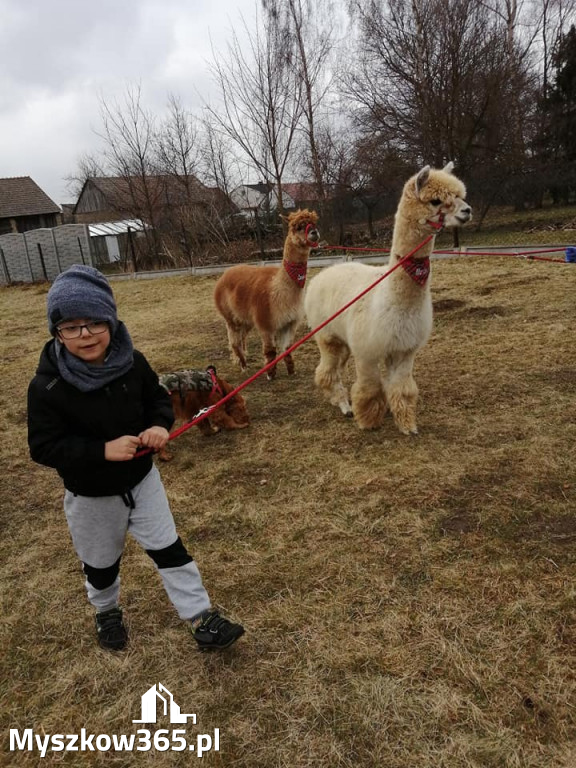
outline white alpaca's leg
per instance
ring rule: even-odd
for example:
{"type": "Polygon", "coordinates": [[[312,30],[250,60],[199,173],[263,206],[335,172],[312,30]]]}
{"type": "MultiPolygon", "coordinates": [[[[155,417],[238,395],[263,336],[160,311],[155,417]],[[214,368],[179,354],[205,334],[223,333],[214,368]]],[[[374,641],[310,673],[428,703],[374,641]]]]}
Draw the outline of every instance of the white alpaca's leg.
{"type": "Polygon", "coordinates": [[[387,410],[386,398],[383,390],[381,374],[377,362],[371,361],[364,361],[356,359],[357,378],[351,389],[352,405],[355,420],[361,429],[374,429],[382,426],[387,410]]]}
{"type": "Polygon", "coordinates": [[[350,355],[350,350],[345,343],[333,337],[318,336],[317,341],[321,358],[315,373],[315,385],[321,389],[332,404],[340,408],[343,414],[347,416],[352,416],[352,410],[349,400],[347,390],[342,381],[343,372],[350,355]]]}
{"type": "Polygon", "coordinates": [[[397,355],[386,360],[387,372],[385,383],[386,396],[397,427],[404,434],[417,434],[418,430],[416,422],[416,409],[418,397],[418,388],[412,374],[415,352],[404,356],[397,355]]]}

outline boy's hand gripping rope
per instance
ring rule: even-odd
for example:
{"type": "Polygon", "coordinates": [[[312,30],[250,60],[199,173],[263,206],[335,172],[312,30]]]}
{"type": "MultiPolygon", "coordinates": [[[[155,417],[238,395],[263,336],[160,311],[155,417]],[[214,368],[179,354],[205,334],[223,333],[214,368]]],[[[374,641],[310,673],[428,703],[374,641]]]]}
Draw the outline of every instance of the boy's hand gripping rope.
{"type": "MultiPolygon", "coordinates": [[[[437,231],[429,235],[417,246],[359,294],[342,307],[331,316],[296,342],[270,362],[239,385],[214,405],[199,411],[193,419],[172,432],[167,440],[171,441],[207,417],[262,375],[275,366],[284,358],[310,339],[319,331],[365,295],[397,269],[436,236],[437,231]]],[[[137,458],[151,452],[152,448],[146,448],[137,452],[133,458],[137,458]]]]}

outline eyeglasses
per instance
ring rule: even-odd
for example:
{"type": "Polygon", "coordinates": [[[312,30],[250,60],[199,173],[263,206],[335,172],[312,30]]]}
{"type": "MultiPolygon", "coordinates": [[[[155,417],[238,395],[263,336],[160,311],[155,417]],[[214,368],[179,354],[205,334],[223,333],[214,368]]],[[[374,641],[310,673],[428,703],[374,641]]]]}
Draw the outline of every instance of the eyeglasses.
{"type": "Polygon", "coordinates": [[[101,321],[93,321],[85,324],[73,325],[66,325],[57,327],[58,334],[64,339],[69,340],[81,337],[83,329],[86,328],[90,335],[96,335],[101,334],[109,330],[109,326],[107,322],[101,321]]]}

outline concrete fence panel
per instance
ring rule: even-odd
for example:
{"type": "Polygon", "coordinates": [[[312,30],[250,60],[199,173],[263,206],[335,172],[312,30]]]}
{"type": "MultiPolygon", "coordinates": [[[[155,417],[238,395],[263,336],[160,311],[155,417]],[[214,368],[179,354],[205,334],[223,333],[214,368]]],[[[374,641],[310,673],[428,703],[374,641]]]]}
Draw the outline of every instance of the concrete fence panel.
{"type": "Polygon", "coordinates": [[[83,264],[92,265],[92,259],[88,229],[85,224],[71,224],[58,227],[30,230],[24,233],[0,235],[0,283],[5,284],[21,282],[53,281],[56,276],[73,264],[83,264]]]}

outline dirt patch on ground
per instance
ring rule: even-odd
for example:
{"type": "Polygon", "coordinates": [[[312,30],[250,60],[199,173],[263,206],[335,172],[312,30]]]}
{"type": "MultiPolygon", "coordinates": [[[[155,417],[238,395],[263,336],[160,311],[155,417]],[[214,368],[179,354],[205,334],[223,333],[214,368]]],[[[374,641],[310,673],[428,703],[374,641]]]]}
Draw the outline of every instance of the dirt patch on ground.
{"type": "Polygon", "coordinates": [[[501,305],[493,305],[485,307],[480,306],[476,307],[470,307],[460,311],[458,314],[461,316],[472,317],[483,319],[489,319],[489,318],[506,316],[511,314],[512,310],[501,305]]]}
{"type": "Polygon", "coordinates": [[[434,312],[440,312],[449,311],[462,308],[462,307],[466,306],[466,302],[462,300],[454,299],[444,299],[433,302],[434,312]]]}
{"type": "Polygon", "coordinates": [[[439,527],[440,532],[444,535],[457,535],[477,532],[480,527],[479,517],[476,513],[469,511],[465,511],[451,515],[440,520],[439,527]]]}
{"type": "Polygon", "coordinates": [[[515,527],[514,535],[525,540],[544,540],[557,545],[573,545],[576,540],[576,515],[570,514],[564,514],[541,518],[537,517],[528,521],[527,520],[515,527]]]}
{"type": "Polygon", "coordinates": [[[556,386],[563,385],[576,386],[576,368],[556,368],[548,371],[543,371],[533,374],[531,378],[535,381],[556,386]]]}
{"type": "Polygon", "coordinates": [[[478,295],[482,296],[486,296],[496,291],[508,291],[515,288],[528,285],[534,286],[537,283],[547,282],[551,277],[544,275],[536,277],[525,278],[514,280],[504,280],[497,284],[482,286],[478,291],[478,295]]]}

